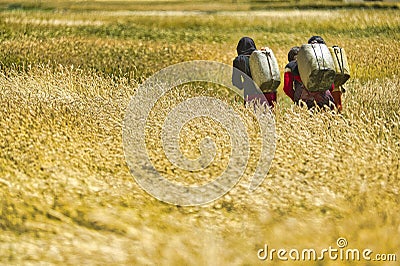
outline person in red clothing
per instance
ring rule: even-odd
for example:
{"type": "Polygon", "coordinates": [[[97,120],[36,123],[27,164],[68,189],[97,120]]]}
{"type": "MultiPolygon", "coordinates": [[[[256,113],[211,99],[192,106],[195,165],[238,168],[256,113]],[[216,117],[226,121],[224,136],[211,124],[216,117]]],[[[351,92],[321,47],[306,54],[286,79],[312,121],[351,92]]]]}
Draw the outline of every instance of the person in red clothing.
{"type": "MultiPolygon", "coordinates": [[[[333,87],[331,91],[332,96],[334,100],[334,103],[338,111],[341,112],[342,110],[342,93],[341,88],[337,88],[333,87]]],[[[324,39],[320,36],[312,36],[308,41],[309,44],[318,43],[325,44],[325,43],[324,39]]]]}
{"type": "Polygon", "coordinates": [[[297,55],[299,51],[300,47],[296,46],[291,48],[288,54],[288,59],[289,63],[285,66],[284,79],[284,85],[283,89],[286,95],[291,98],[293,102],[299,105],[304,104],[310,109],[316,106],[323,108],[327,106],[332,109],[334,101],[331,92],[334,88],[333,83],[330,90],[313,92],[307,90],[304,85],[301,79],[298,68],[297,61],[297,55]]]}
{"type": "Polygon", "coordinates": [[[266,100],[268,105],[273,107],[277,99],[277,92],[266,93],[262,93],[264,97],[260,97],[260,91],[256,89],[251,79],[252,77],[250,69],[250,57],[251,53],[257,50],[255,43],[253,39],[249,37],[242,37],[239,41],[237,47],[237,57],[233,61],[233,65],[232,84],[240,89],[244,89],[244,97],[245,103],[255,99],[259,99],[261,104],[266,100]],[[247,78],[245,75],[242,74],[247,74],[247,78]]]}

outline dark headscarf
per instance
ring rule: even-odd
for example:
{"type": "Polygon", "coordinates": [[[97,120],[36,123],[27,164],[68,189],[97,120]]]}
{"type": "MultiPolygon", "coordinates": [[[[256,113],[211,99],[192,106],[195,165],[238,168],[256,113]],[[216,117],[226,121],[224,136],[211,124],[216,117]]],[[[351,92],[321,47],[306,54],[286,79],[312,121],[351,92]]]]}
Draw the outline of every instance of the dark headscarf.
{"type": "Polygon", "coordinates": [[[315,42],[321,44],[325,44],[325,43],[324,39],[320,36],[313,36],[308,40],[308,44],[315,43],[315,42]]]}
{"type": "Polygon", "coordinates": [[[296,46],[294,47],[292,47],[288,53],[288,61],[290,62],[294,60],[294,58],[298,53],[300,49],[300,47],[296,46]]]}
{"type": "Polygon", "coordinates": [[[249,37],[242,37],[239,41],[237,47],[237,51],[238,55],[251,55],[252,52],[256,50],[256,46],[254,42],[254,40],[249,37]]]}

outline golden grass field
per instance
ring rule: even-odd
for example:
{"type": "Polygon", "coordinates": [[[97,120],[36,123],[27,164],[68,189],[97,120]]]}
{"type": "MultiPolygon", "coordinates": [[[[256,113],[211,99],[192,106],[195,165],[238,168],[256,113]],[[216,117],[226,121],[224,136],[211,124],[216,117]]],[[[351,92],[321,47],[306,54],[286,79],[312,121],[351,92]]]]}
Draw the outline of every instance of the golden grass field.
{"type": "MultiPolygon", "coordinates": [[[[0,77],[0,263],[6,265],[266,265],[398,265],[400,258],[400,97],[398,92],[400,87],[400,14],[398,9],[251,10],[240,6],[239,11],[199,12],[124,12],[123,3],[117,2],[108,10],[98,2],[94,10],[59,8],[52,2],[41,1],[42,6],[31,8],[14,6],[4,0],[0,14],[1,34],[0,77]],[[274,51],[282,71],[287,62],[287,51],[293,46],[304,43],[314,34],[323,35],[328,45],[340,45],[346,49],[352,76],[345,89],[343,111],[341,115],[322,112],[313,114],[290,103],[280,87],[278,104],[274,112],[276,121],[276,152],[269,172],[261,186],[250,194],[245,186],[257,159],[257,133],[243,108],[236,108],[249,128],[252,154],[242,181],[226,195],[209,204],[192,207],[182,207],[161,202],[142,190],[131,175],[125,160],[122,142],[122,127],[126,108],[139,85],[155,72],[175,63],[192,60],[212,60],[231,65],[236,53],[236,43],[242,36],[252,36],[258,47],[268,46],[274,51]],[[396,261],[359,261],[333,260],[299,261],[259,260],[256,253],[267,244],[269,248],[300,249],[337,247],[336,240],[341,237],[347,238],[349,249],[373,249],[372,257],[379,253],[396,255],[396,261]],[[56,7],[45,8],[50,3],[56,7]]],[[[219,150],[212,170],[208,170],[204,176],[210,178],[210,173],[218,173],[226,163],[229,147],[224,146],[229,136],[213,122],[195,121],[181,133],[182,150],[189,158],[198,156],[198,139],[211,133],[219,150]]],[[[204,93],[214,95],[201,86],[194,89],[192,95],[183,88],[175,94],[165,96],[152,114],[148,129],[149,154],[161,172],[164,164],[166,175],[174,173],[162,152],[159,135],[161,121],[169,107],[191,96],[204,93]]],[[[199,181],[188,172],[176,171],[183,178],[199,181]]]]}

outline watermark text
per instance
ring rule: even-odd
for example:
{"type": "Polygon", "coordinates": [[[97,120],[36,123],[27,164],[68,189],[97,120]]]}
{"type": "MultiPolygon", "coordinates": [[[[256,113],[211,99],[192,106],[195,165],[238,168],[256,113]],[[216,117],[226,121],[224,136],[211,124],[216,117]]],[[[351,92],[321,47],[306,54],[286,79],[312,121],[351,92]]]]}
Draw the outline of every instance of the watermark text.
{"type": "Polygon", "coordinates": [[[262,248],[257,251],[257,255],[258,259],[263,260],[296,261],[307,261],[327,260],[356,261],[362,261],[360,260],[369,261],[397,261],[397,258],[396,254],[384,253],[375,253],[369,248],[362,249],[352,248],[347,248],[348,243],[345,238],[338,238],[335,247],[331,246],[330,247],[318,250],[313,248],[297,249],[289,249],[279,248],[281,249],[270,248],[266,243],[263,248],[262,248]]]}

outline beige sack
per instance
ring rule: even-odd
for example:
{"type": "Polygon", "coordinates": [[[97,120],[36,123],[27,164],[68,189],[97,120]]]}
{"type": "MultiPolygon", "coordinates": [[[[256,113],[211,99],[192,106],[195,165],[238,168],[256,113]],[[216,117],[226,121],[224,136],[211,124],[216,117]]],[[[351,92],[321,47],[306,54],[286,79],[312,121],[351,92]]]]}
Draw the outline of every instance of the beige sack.
{"type": "Polygon", "coordinates": [[[340,47],[337,46],[329,47],[329,48],[334,62],[336,74],[334,82],[335,86],[335,90],[339,90],[339,87],[343,85],[350,77],[350,69],[348,63],[346,54],[344,49],[340,47]]]}
{"type": "Polygon", "coordinates": [[[328,48],[325,44],[303,44],[300,49],[297,57],[298,67],[301,79],[306,88],[310,91],[324,91],[330,89],[334,81],[336,73],[334,64],[333,59],[330,52],[328,48]]]}
{"type": "Polygon", "coordinates": [[[262,92],[268,93],[269,92],[276,92],[279,85],[281,81],[280,76],[279,66],[276,58],[272,50],[268,48],[265,48],[265,51],[261,51],[257,50],[252,53],[250,57],[250,69],[253,80],[258,85],[262,92]]]}

